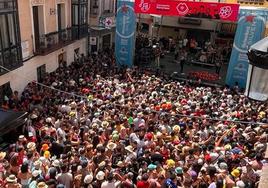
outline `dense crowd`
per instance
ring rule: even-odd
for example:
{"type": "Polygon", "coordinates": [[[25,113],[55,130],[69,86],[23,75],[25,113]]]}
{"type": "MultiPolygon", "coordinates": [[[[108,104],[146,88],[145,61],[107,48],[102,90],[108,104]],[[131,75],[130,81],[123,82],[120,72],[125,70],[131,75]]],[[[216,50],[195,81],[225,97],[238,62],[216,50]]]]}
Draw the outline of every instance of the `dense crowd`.
{"type": "Polygon", "coordinates": [[[186,188],[252,188],[257,186],[262,168],[267,162],[263,159],[267,141],[267,104],[250,100],[240,93],[238,89],[216,88],[192,85],[167,79],[136,68],[130,70],[117,68],[112,65],[111,54],[96,54],[81,62],[76,62],[69,66],[60,67],[54,72],[47,74],[41,85],[35,82],[29,83],[19,98],[17,93],[8,99],[7,103],[10,108],[16,108],[25,110],[29,112],[29,118],[24,128],[24,134],[20,135],[16,143],[10,145],[9,150],[0,152],[0,187],[15,188],[19,187],[28,188],[69,188],[73,187],[96,188],[175,188],[179,187],[186,188]]]}

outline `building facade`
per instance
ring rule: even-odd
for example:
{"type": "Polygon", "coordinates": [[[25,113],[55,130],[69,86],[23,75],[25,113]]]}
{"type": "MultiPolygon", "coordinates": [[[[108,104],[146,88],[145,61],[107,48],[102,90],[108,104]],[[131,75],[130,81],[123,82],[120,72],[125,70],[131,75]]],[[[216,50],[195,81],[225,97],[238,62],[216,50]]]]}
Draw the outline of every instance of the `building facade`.
{"type": "Polygon", "coordinates": [[[71,64],[74,60],[76,54],[87,54],[88,40],[88,26],[89,0],[4,0],[0,0],[0,49],[0,97],[4,96],[6,91],[11,89],[21,92],[27,84],[32,81],[40,81],[44,75],[57,69],[62,63],[71,64]]]}
{"type": "Polygon", "coordinates": [[[115,35],[115,24],[116,8],[117,0],[91,0],[90,3],[90,8],[89,19],[90,29],[89,48],[89,52],[93,52],[97,51],[101,49],[110,48],[114,47],[115,35]]]}

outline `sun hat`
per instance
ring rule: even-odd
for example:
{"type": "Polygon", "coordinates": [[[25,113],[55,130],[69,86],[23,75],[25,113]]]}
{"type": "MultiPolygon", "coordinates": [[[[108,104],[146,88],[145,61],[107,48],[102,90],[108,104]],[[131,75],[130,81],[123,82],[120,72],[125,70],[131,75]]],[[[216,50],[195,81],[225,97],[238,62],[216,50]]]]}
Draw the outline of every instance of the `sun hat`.
{"type": "Polygon", "coordinates": [[[47,151],[49,148],[48,144],[43,144],[41,150],[43,151],[47,151]]]}
{"type": "Polygon", "coordinates": [[[27,145],[27,149],[30,151],[32,151],[36,149],[36,144],[33,142],[29,142],[27,145]]]}
{"type": "Polygon", "coordinates": [[[104,180],[105,176],[105,173],[103,171],[99,171],[96,176],[96,179],[100,181],[104,180]]]}
{"type": "Polygon", "coordinates": [[[12,174],[10,175],[6,178],[6,181],[9,183],[17,183],[17,179],[15,175],[13,174],[12,174]]]}
{"type": "Polygon", "coordinates": [[[30,119],[36,119],[38,116],[36,114],[32,114],[30,117],[30,119]]]}
{"type": "Polygon", "coordinates": [[[244,188],[245,187],[245,183],[242,181],[240,180],[236,182],[236,186],[240,188],[244,188]]]}
{"type": "Polygon", "coordinates": [[[179,167],[175,168],[175,173],[179,175],[184,173],[183,172],[183,171],[182,167],[179,167]]]}
{"type": "Polygon", "coordinates": [[[107,145],[107,147],[108,149],[113,151],[117,146],[118,145],[113,142],[109,142],[107,145]]]}
{"type": "Polygon", "coordinates": [[[47,184],[45,182],[41,182],[37,184],[37,188],[48,188],[47,184]]]}
{"type": "Polygon", "coordinates": [[[113,134],[112,137],[113,140],[115,141],[119,140],[119,135],[117,134],[113,134]]]}
{"type": "Polygon", "coordinates": [[[48,117],[47,119],[46,117],[46,123],[51,123],[52,122],[52,118],[48,117]]]}
{"type": "Polygon", "coordinates": [[[0,152],[0,160],[3,160],[6,156],[6,152],[0,152]]]}
{"type": "Polygon", "coordinates": [[[124,167],[124,163],[121,161],[120,160],[117,164],[117,166],[121,168],[124,167]]]}
{"type": "Polygon", "coordinates": [[[61,166],[60,165],[60,161],[56,159],[56,161],[55,159],[52,163],[52,166],[57,167],[61,166]]]}
{"type": "Polygon", "coordinates": [[[231,173],[232,176],[235,177],[239,177],[240,173],[241,172],[237,169],[234,169],[231,173]]]}
{"type": "Polygon", "coordinates": [[[168,159],[166,162],[166,164],[168,168],[172,168],[175,167],[175,161],[171,159],[168,159]]]}
{"type": "Polygon", "coordinates": [[[125,147],[126,150],[131,153],[134,151],[133,147],[131,145],[127,145],[129,146],[125,147]]]}
{"type": "Polygon", "coordinates": [[[85,184],[90,184],[93,180],[93,175],[91,174],[89,174],[85,176],[84,181],[85,184]]]}
{"type": "Polygon", "coordinates": [[[42,164],[40,160],[38,160],[33,163],[35,164],[33,164],[35,169],[40,169],[42,164]]]}
{"type": "Polygon", "coordinates": [[[150,170],[154,170],[158,167],[156,165],[152,164],[150,164],[150,166],[149,164],[147,168],[150,170]]]}
{"type": "Polygon", "coordinates": [[[22,140],[26,137],[24,135],[20,135],[19,138],[19,140],[22,140]]]}
{"type": "Polygon", "coordinates": [[[32,172],[32,176],[35,177],[36,177],[42,173],[42,171],[40,170],[35,170],[32,172]]]}
{"type": "Polygon", "coordinates": [[[105,161],[101,161],[103,162],[100,162],[98,166],[100,167],[100,168],[105,166],[106,165],[105,161]]]}
{"type": "Polygon", "coordinates": [[[101,124],[101,126],[107,128],[109,126],[109,122],[107,121],[103,121],[101,124]]]}

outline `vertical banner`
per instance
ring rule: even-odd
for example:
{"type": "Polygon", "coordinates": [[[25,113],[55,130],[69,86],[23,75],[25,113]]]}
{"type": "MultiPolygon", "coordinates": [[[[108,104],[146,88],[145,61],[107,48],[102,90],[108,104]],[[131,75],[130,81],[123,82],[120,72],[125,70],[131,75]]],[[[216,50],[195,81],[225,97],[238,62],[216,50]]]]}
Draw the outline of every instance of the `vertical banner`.
{"type": "Polygon", "coordinates": [[[240,88],[246,88],[249,61],[248,58],[247,53],[251,45],[262,39],[264,35],[265,27],[268,15],[268,11],[261,9],[253,9],[255,10],[247,9],[240,9],[238,24],[231,55],[226,78],[226,84],[231,87],[237,83],[240,88]]]}
{"type": "Polygon", "coordinates": [[[115,46],[115,48],[116,62],[118,66],[124,66],[131,67],[133,63],[134,52],[135,46],[135,40],[136,20],[136,16],[134,10],[134,1],[128,0],[118,0],[117,3],[116,27],[115,46]]]}

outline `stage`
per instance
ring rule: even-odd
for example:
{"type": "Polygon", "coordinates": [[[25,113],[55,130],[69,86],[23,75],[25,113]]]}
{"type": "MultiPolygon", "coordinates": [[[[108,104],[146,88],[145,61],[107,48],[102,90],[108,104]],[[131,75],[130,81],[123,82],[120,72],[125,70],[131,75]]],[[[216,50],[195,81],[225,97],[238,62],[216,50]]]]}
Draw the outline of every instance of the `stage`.
{"type": "MultiPolygon", "coordinates": [[[[160,68],[159,66],[160,71],[168,75],[173,75],[173,78],[180,80],[186,80],[193,79],[193,77],[189,75],[192,72],[208,72],[206,73],[211,74],[215,75],[216,71],[216,70],[215,66],[211,66],[203,65],[197,62],[198,63],[192,62],[188,62],[184,64],[184,69],[182,75],[180,72],[180,63],[175,61],[174,60],[174,53],[170,53],[165,55],[166,56],[160,59],[160,68]],[[174,72],[178,72],[175,75],[174,72]]],[[[225,84],[226,73],[227,71],[228,65],[227,63],[223,63],[220,70],[219,79],[215,80],[202,80],[202,83],[213,86],[224,86],[225,84]]],[[[150,62],[152,63],[146,64],[141,63],[139,66],[141,67],[148,68],[156,70],[158,68],[154,62],[150,62]]]]}

